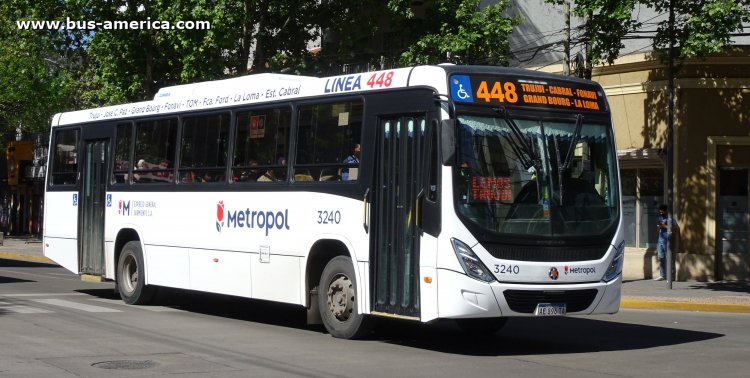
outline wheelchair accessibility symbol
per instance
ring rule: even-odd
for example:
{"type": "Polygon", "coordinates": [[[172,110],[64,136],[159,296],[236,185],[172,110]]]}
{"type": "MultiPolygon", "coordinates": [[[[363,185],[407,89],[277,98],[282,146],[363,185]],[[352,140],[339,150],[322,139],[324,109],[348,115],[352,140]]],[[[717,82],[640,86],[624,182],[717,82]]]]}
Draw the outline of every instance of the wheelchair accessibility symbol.
{"type": "Polygon", "coordinates": [[[473,102],[472,90],[470,78],[464,75],[453,75],[450,80],[450,90],[454,101],[461,102],[473,102]]]}
{"type": "Polygon", "coordinates": [[[464,90],[463,85],[459,83],[459,88],[457,91],[457,95],[459,99],[466,99],[470,97],[470,95],[464,90]]]}

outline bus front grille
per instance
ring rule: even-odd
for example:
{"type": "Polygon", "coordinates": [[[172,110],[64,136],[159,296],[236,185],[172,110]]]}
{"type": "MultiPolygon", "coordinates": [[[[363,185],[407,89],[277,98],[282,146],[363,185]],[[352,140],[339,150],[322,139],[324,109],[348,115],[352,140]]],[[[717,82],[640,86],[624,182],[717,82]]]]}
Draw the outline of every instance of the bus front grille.
{"type": "Polygon", "coordinates": [[[610,246],[609,244],[594,246],[525,246],[482,243],[482,244],[492,256],[498,259],[522,261],[549,262],[583,261],[598,260],[602,258],[606,253],[610,246]]]}
{"type": "Polygon", "coordinates": [[[506,301],[512,310],[519,313],[534,313],[538,303],[562,303],[566,304],[567,312],[579,312],[584,310],[591,305],[597,294],[597,289],[586,289],[584,290],[564,290],[556,291],[534,290],[505,290],[503,293],[506,301]]]}

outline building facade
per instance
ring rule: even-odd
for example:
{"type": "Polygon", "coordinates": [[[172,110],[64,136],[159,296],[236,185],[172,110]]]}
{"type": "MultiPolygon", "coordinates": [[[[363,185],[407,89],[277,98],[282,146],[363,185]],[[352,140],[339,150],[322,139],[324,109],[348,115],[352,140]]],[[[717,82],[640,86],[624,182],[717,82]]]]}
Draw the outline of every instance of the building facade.
{"type": "MultiPolygon", "coordinates": [[[[626,229],[626,256],[624,274],[626,279],[643,279],[659,275],[655,255],[657,233],[656,223],[658,206],[667,201],[667,180],[674,179],[673,212],[681,230],[675,252],[675,280],[750,280],[750,216],[748,210],[750,179],[750,37],[733,38],[734,47],[726,53],[705,59],[685,61],[676,75],[675,86],[673,176],[667,177],[667,164],[670,157],[666,155],[668,97],[666,68],[651,51],[651,39],[627,40],[619,58],[614,64],[593,67],[592,78],[603,86],[612,109],[620,164],[623,199],[623,218],[626,229]]],[[[541,0],[513,1],[509,13],[524,16],[524,24],[514,33],[511,46],[516,56],[514,66],[563,73],[562,39],[567,39],[563,7],[550,5],[541,0]]],[[[666,16],[642,8],[638,13],[639,19],[655,22],[666,16]]],[[[582,20],[571,17],[571,40],[576,41],[582,20]]],[[[572,44],[571,57],[585,52],[582,45],[572,44]]]]}
{"type": "MultiPolygon", "coordinates": [[[[719,56],[685,62],[675,80],[674,161],[674,215],[681,227],[675,255],[676,280],[748,280],[750,269],[748,204],[750,157],[750,49],[738,46],[735,51],[719,56]]],[[[657,270],[653,254],[657,235],[656,226],[657,208],[665,199],[668,180],[666,169],[668,157],[665,153],[667,129],[667,86],[666,67],[647,54],[638,54],[625,57],[612,66],[595,67],[592,78],[603,85],[612,107],[620,162],[623,197],[623,215],[627,230],[627,275],[634,277],[649,277],[657,270]]]]}

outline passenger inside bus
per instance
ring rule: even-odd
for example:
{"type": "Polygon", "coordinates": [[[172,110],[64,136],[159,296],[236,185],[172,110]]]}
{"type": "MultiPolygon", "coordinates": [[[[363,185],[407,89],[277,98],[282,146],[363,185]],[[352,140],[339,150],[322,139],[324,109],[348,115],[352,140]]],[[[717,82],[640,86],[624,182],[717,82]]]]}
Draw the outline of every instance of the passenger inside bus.
{"type": "Polygon", "coordinates": [[[257,181],[263,174],[262,170],[257,167],[259,162],[255,159],[250,159],[246,165],[250,168],[242,170],[236,180],[242,182],[247,181],[257,181]]]}
{"type": "Polygon", "coordinates": [[[161,181],[168,181],[171,179],[172,175],[169,169],[169,163],[166,159],[161,159],[158,166],[153,169],[154,173],[152,175],[161,181]]]}
{"type": "Polygon", "coordinates": [[[341,177],[342,181],[357,180],[360,153],[361,147],[359,143],[356,143],[352,150],[352,154],[347,157],[343,162],[343,163],[351,166],[351,168],[341,168],[341,177]]]}
{"type": "Polygon", "coordinates": [[[147,171],[148,169],[147,164],[144,159],[140,159],[137,163],[135,168],[133,177],[135,182],[146,182],[150,181],[149,174],[147,171]]]}

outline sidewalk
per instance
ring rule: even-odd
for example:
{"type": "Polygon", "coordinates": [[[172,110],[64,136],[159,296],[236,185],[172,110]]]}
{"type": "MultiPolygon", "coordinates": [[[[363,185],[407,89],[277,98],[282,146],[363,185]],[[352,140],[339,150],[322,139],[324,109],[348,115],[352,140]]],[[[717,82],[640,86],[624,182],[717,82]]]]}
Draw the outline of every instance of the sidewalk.
{"type": "MultiPolygon", "coordinates": [[[[672,289],[668,289],[666,281],[640,280],[631,280],[623,282],[621,308],[679,310],[692,311],[750,313],[750,282],[672,282],[672,289]]],[[[5,238],[3,243],[0,247],[0,259],[9,259],[54,264],[52,261],[43,256],[42,249],[42,243],[39,239],[5,238]]]]}
{"type": "Polygon", "coordinates": [[[14,237],[5,237],[0,248],[0,259],[6,259],[27,261],[51,264],[55,264],[50,260],[43,256],[43,248],[41,240],[36,238],[14,237]]]}
{"type": "Polygon", "coordinates": [[[672,288],[669,290],[667,281],[639,280],[623,282],[621,308],[659,309],[714,312],[729,312],[750,313],[750,282],[731,281],[707,282],[672,282],[672,288]]]}

